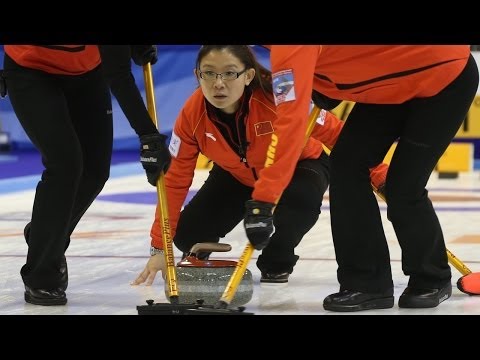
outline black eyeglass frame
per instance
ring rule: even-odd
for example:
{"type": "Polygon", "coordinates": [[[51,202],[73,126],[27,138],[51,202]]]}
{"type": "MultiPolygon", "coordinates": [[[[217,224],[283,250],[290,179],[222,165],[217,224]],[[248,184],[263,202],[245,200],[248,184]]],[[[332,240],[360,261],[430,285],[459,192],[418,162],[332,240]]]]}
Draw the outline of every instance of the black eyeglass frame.
{"type": "Polygon", "coordinates": [[[246,72],[249,68],[246,68],[240,72],[228,71],[222,73],[218,73],[211,71],[207,71],[203,72],[199,69],[197,69],[198,73],[198,75],[202,80],[211,81],[216,81],[219,75],[223,82],[224,81],[231,81],[239,78],[239,76],[246,72]],[[216,74],[214,78],[205,78],[204,79],[203,74],[207,74],[206,73],[216,74]],[[228,73],[236,74],[236,77],[232,78],[227,78],[223,77],[228,73]]]}

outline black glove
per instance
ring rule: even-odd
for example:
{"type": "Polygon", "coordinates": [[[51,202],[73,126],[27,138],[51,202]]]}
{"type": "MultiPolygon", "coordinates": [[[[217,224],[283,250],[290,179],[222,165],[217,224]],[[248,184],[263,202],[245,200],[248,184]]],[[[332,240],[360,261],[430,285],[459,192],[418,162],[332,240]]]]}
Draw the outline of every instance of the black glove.
{"type": "Polygon", "coordinates": [[[159,177],[162,171],[166,173],[171,161],[171,157],[166,142],[166,136],[158,133],[157,133],[140,136],[141,147],[140,160],[144,169],[145,169],[148,181],[151,185],[156,186],[159,177]]]}
{"type": "Polygon", "coordinates": [[[244,221],[244,226],[247,237],[256,250],[262,250],[267,246],[275,230],[273,223],[273,211],[275,204],[260,201],[248,200],[245,205],[246,211],[244,221]]]}
{"type": "Polygon", "coordinates": [[[141,66],[145,65],[150,62],[152,66],[158,61],[157,46],[155,45],[131,45],[131,56],[135,64],[141,66]]]}

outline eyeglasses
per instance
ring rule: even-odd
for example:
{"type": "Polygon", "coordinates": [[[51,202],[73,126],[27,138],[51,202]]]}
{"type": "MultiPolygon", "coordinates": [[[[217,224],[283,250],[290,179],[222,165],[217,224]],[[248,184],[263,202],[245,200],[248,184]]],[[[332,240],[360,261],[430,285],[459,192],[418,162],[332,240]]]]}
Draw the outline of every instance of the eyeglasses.
{"type": "Polygon", "coordinates": [[[227,71],[228,72],[218,73],[211,71],[207,71],[203,72],[198,69],[199,76],[204,80],[211,81],[215,81],[220,75],[220,78],[224,81],[234,80],[236,79],[248,69],[246,67],[243,71],[239,72],[227,71]]]}

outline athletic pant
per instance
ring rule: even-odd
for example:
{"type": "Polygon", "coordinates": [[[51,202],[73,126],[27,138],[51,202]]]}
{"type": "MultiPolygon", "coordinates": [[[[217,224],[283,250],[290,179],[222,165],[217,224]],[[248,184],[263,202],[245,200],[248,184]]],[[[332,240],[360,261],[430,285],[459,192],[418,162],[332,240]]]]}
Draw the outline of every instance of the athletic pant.
{"type": "Polygon", "coordinates": [[[102,189],[109,176],[113,134],[112,129],[111,99],[109,90],[102,76],[100,67],[82,75],[68,76],[51,74],[19,66],[5,54],[4,68],[9,97],[16,115],[29,138],[41,154],[43,164],[45,169],[37,186],[33,205],[27,261],[21,270],[23,281],[28,287],[51,290],[59,286],[61,275],[59,268],[64,254],[69,244],[70,236],[80,219],[102,189]]]}
{"type": "MultiPolygon", "coordinates": [[[[258,268],[263,272],[292,272],[298,258],[295,254],[294,250],[304,236],[315,224],[321,211],[322,199],[329,183],[329,160],[327,154],[323,153],[318,159],[309,159],[298,162],[293,178],[283,194],[275,210],[274,217],[275,231],[268,246],[263,250],[257,261],[258,268]]],[[[251,198],[252,188],[242,184],[229,173],[218,166],[214,165],[205,183],[181,213],[174,238],[174,243],[182,252],[188,252],[195,243],[202,242],[217,242],[227,234],[244,218],[245,210],[245,202],[251,198]]],[[[245,246],[248,240],[245,235],[245,246]]]]}
{"type": "Polygon", "coordinates": [[[402,270],[409,277],[409,286],[416,288],[439,288],[450,282],[451,276],[442,229],[425,187],[433,169],[455,135],[466,115],[476,93],[478,82],[478,71],[474,60],[471,56],[466,66],[456,80],[435,96],[428,98],[417,98],[398,105],[356,104],[351,112],[331,154],[331,181],[330,190],[331,224],[338,268],[337,276],[341,289],[365,292],[380,292],[393,288],[388,246],[382,225],[378,204],[370,186],[369,169],[381,162],[394,141],[399,140],[391,162],[386,181],[386,195],[388,206],[388,217],[392,223],[402,251],[402,270]]]}

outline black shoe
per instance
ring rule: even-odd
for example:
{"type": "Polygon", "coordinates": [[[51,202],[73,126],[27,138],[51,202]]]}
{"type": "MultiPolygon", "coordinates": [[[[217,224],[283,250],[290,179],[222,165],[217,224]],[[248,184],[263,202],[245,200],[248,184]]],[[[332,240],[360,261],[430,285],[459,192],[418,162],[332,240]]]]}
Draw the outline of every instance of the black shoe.
{"type": "Polygon", "coordinates": [[[288,272],[276,273],[266,272],[262,272],[260,282],[265,283],[287,283],[290,274],[288,272]]]}
{"type": "Polygon", "coordinates": [[[393,290],[390,290],[383,293],[364,293],[356,291],[344,290],[337,293],[329,295],[324,299],[323,306],[325,310],[340,312],[349,312],[376,309],[383,309],[392,308],[394,305],[394,301],[393,290]]]}
{"type": "Polygon", "coordinates": [[[451,297],[452,291],[452,286],[450,282],[440,289],[436,288],[425,288],[421,289],[408,286],[401,295],[399,299],[398,306],[401,308],[432,308],[438,306],[442,302],[446,300],[451,297]]]}
{"type": "Polygon", "coordinates": [[[25,285],[25,290],[24,297],[26,302],[31,304],[38,305],[48,306],[55,305],[65,305],[67,302],[67,298],[65,293],[66,292],[59,288],[51,290],[37,289],[32,289],[25,285]]]}

